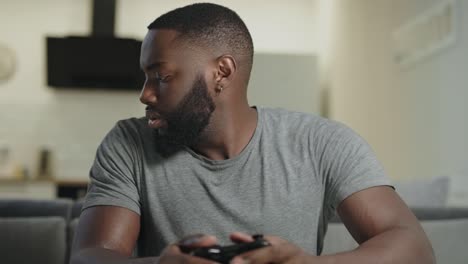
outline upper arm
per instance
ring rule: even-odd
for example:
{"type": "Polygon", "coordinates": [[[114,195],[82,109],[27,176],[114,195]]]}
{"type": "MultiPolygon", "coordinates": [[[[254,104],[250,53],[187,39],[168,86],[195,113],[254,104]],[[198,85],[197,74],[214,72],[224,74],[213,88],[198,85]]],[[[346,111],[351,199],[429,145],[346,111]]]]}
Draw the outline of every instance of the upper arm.
{"type": "Polygon", "coordinates": [[[315,134],[316,147],[314,151],[319,170],[320,179],[325,189],[325,196],[327,215],[335,211],[344,199],[363,190],[376,186],[392,185],[384,170],[370,146],[364,139],[348,127],[340,123],[334,122],[328,122],[327,125],[323,125],[315,134]]]}
{"type": "Polygon", "coordinates": [[[356,241],[360,244],[379,234],[395,228],[409,229],[420,235],[425,236],[424,232],[421,227],[418,220],[407,206],[393,189],[387,186],[379,186],[362,190],[351,195],[342,201],[339,205],[337,210],[340,217],[347,228],[356,241]]]}
{"type": "Polygon", "coordinates": [[[86,209],[82,212],[75,235],[73,245],[72,254],[88,248],[102,248],[111,250],[126,257],[130,257],[136,244],[140,228],[140,216],[136,213],[126,208],[114,206],[94,206],[86,209]]]}

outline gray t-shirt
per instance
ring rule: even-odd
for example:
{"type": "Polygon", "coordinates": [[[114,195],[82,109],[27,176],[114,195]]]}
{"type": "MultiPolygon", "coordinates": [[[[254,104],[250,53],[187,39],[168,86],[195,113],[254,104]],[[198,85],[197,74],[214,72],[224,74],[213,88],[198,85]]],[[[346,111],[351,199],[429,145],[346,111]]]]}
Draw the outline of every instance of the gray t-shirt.
{"type": "Polygon", "coordinates": [[[300,246],[311,254],[320,254],[328,220],[334,213],[339,203],[353,193],[374,186],[389,185],[389,181],[367,143],[350,129],[342,124],[314,115],[283,110],[258,107],[258,123],[254,134],[249,143],[239,155],[231,159],[218,161],[208,159],[186,147],[169,156],[158,153],[154,132],[148,125],[146,118],[119,121],[107,135],[99,147],[90,174],[91,180],[83,209],[94,206],[107,205],[125,207],[141,215],[141,229],[138,244],[138,256],[157,256],[168,244],[173,243],[185,236],[196,233],[203,233],[217,236],[221,244],[230,244],[228,236],[230,232],[241,231],[253,234],[258,233],[280,236],[300,246]]]}

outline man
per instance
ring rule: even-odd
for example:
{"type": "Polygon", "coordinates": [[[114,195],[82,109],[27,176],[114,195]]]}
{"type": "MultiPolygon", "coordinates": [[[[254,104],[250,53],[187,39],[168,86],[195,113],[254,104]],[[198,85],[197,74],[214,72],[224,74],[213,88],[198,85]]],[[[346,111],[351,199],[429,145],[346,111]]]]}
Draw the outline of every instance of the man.
{"type": "Polygon", "coordinates": [[[195,4],[174,10],[158,18],[150,25],[141,50],[141,67],[147,77],[139,99],[147,106],[145,118],[120,121],[108,134],[97,151],[95,162],[90,172],[91,182],[75,238],[71,263],[212,263],[208,260],[182,253],[181,246],[190,248],[252,241],[252,234],[263,233],[270,246],[245,253],[234,258],[232,263],[434,263],[431,246],[417,220],[391,187],[382,169],[364,140],[343,125],[314,115],[250,106],[247,101],[247,89],[253,58],[253,45],[248,29],[236,13],[222,6],[211,4],[195,4]],[[356,250],[327,256],[320,256],[328,220],[336,210],[359,246],[356,250]],[[130,257],[136,245],[139,259],[130,257]]]}

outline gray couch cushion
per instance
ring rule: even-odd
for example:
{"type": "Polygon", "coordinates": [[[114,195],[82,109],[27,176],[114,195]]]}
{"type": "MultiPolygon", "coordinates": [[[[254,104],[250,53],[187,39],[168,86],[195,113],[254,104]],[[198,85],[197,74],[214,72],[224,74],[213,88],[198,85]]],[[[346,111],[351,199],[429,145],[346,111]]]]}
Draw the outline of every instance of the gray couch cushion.
{"type": "Polygon", "coordinates": [[[0,243],[0,257],[1,263],[8,264],[36,263],[55,264],[61,264],[65,263],[66,245],[66,221],[61,217],[38,217],[16,218],[0,218],[0,232],[1,236],[0,243]]]}
{"type": "Polygon", "coordinates": [[[468,208],[445,207],[439,208],[412,208],[412,211],[420,221],[441,220],[468,219],[468,208]]]}
{"type": "Polygon", "coordinates": [[[74,218],[70,223],[68,229],[68,239],[70,247],[71,248],[73,241],[76,230],[79,222],[79,218],[74,218]]]}
{"type": "Polygon", "coordinates": [[[68,234],[67,235],[67,252],[66,257],[68,260],[71,256],[71,252],[73,244],[74,236],[79,222],[79,218],[72,219],[69,223],[67,230],[68,234]]]}
{"type": "Polygon", "coordinates": [[[359,245],[350,234],[346,228],[342,223],[329,223],[328,228],[324,241],[324,246],[322,251],[322,255],[331,254],[341,252],[348,251],[357,247],[359,245]]]}
{"type": "Polygon", "coordinates": [[[32,200],[10,199],[2,199],[0,202],[0,217],[43,217],[58,216],[62,217],[67,220],[70,219],[71,209],[73,201],[64,199],[50,200],[32,200]]]}
{"type": "MultiPolygon", "coordinates": [[[[433,247],[437,259],[437,263],[458,264],[466,264],[468,259],[468,218],[445,219],[445,220],[440,219],[438,220],[434,219],[422,221],[421,223],[433,247]]],[[[324,248],[321,255],[323,255],[347,251],[354,249],[358,246],[343,224],[339,223],[330,223],[324,242],[324,248]]]]}
{"type": "Polygon", "coordinates": [[[419,179],[408,181],[395,182],[394,186],[397,192],[401,197],[407,204],[410,208],[419,207],[417,208],[426,207],[442,207],[446,205],[448,198],[448,196],[450,181],[449,177],[435,177],[437,178],[425,179],[419,179]]]}
{"type": "Polygon", "coordinates": [[[75,202],[74,203],[72,207],[71,214],[71,219],[79,218],[80,214],[81,216],[81,211],[84,201],[85,200],[79,200],[75,202]]]}
{"type": "Polygon", "coordinates": [[[437,262],[437,263],[448,264],[466,264],[468,261],[468,218],[463,219],[427,221],[423,221],[422,225],[433,246],[437,262]]]}

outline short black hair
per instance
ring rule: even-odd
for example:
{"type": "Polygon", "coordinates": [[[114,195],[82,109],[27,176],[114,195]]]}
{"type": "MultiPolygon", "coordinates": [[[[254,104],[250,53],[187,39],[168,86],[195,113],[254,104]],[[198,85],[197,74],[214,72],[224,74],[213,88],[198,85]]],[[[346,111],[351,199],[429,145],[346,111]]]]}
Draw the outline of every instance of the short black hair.
{"type": "Polygon", "coordinates": [[[172,29],[180,32],[180,37],[193,43],[207,47],[221,47],[232,53],[233,56],[240,55],[247,55],[246,65],[248,69],[249,75],[252,66],[254,49],[251,35],[247,27],[237,13],[230,9],[220,5],[209,3],[197,3],[172,10],[160,16],[148,26],[148,29],[172,29]]]}

